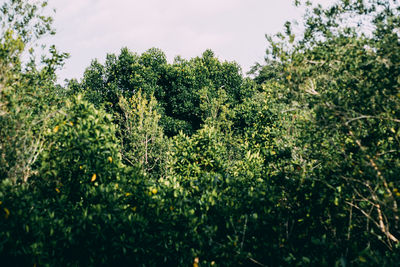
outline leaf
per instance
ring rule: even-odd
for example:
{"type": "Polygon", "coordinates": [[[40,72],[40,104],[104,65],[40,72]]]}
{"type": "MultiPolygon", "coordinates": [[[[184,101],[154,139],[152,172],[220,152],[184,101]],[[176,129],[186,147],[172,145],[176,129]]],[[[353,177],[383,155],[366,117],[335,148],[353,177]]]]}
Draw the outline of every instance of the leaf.
{"type": "Polygon", "coordinates": [[[10,214],[10,211],[6,208],[2,209],[5,211],[5,217],[7,220],[10,214]]]}

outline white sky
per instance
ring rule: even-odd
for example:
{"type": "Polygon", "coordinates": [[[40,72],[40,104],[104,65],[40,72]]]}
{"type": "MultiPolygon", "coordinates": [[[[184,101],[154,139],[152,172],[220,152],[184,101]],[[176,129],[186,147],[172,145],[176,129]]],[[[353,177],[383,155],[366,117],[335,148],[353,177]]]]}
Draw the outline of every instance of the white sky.
{"type": "MultiPolygon", "coordinates": [[[[56,45],[59,50],[70,53],[71,57],[67,61],[63,70],[59,71],[60,81],[66,78],[81,78],[85,68],[89,66],[92,59],[98,58],[102,63],[107,53],[118,53],[121,48],[126,46],[133,52],[141,53],[152,47],[156,47],[162,49],[171,63],[176,55],[188,58],[199,56],[207,49],[212,49],[220,60],[236,61],[242,66],[244,74],[256,62],[262,62],[267,46],[264,34],[273,34],[281,30],[285,21],[301,18],[302,11],[293,6],[293,0],[141,0],[52,0],[49,5],[57,10],[54,16],[57,34],[47,42],[56,45]]],[[[332,2],[329,0],[319,0],[318,2],[332,2]]]]}

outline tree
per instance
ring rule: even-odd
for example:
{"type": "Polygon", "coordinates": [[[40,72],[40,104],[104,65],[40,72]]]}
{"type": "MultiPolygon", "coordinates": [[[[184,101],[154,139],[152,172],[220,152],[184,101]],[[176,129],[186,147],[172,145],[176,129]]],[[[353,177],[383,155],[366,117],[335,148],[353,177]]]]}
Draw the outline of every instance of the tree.
{"type": "Polygon", "coordinates": [[[220,62],[211,50],[207,50],[199,57],[194,58],[188,61],[177,57],[172,65],[167,70],[166,77],[162,82],[165,93],[165,98],[159,101],[165,111],[165,115],[163,124],[167,135],[171,136],[176,134],[181,130],[185,133],[192,134],[204,124],[208,115],[201,106],[204,102],[206,96],[208,102],[216,100],[222,91],[226,91],[226,103],[229,103],[232,107],[243,101],[244,98],[252,94],[253,89],[251,82],[243,78],[241,72],[240,68],[235,62],[220,62]]]}
{"type": "Polygon", "coordinates": [[[96,60],[92,61],[91,65],[86,70],[81,85],[81,89],[86,95],[87,99],[97,106],[104,106],[109,111],[119,113],[118,106],[119,97],[131,98],[136,92],[140,90],[147,95],[159,93],[158,86],[158,81],[163,72],[164,67],[166,63],[166,59],[164,53],[157,49],[153,48],[140,55],[131,52],[126,48],[122,48],[119,55],[111,54],[107,55],[105,64],[103,65],[96,60]]]}
{"type": "MultiPolygon", "coordinates": [[[[290,110],[304,110],[306,116],[295,121],[299,128],[298,134],[302,148],[297,148],[303,161],[300,168],[305,170],[305,181],[298,190],[313,202],[305,202],[313,224],[309,224],[307,233],[317,240],[322,240],[311,233],[325,237],[326,243],[332,246],[329,250],[338,252],[340,247],[346,248],[346,253],[333,257],[325,256],[332,261],[349,262],[353,261],[366,262],[366,258],[376,264],[385,258],[386,264],[395,260],[399,242],[398,190],[399,184],[395,177],[400,173],[398,157],[399,145],[398,137],[400,100],[398,96],[399,80],[399,37],[398,32],[400,7],[396,1],[358,1],[339,1],[330,7],[325,9],[320,6],[309,8],[304,20],[305,31],[303,36],[296,41],[290,23],[286,24],[286,33],[278,35],[279,40],[270,38],[271,52],[268,56],[278,66],[282,66],[283,72],[276,80],[290,90],[282,100],[291,105],[290,110]],[[315,224],[318,220],[326,228],[324,229],[315,224]]],[[[301,196],[294,192],[293,198],[301,196]]]]}
{"type": "Polygon", "coordinates": [[[38,1],[37,5],[25,1],[6,1],[1,7],[1,19],[0,54],[1,59],[0,65],[0,175],[2,179],[8,177],[15,181],[20,179],[24,181],[32,174],[31,168],[42,148],[43,142],[43,128],[47,123],[48,118],[56,107],[58,101],[56,95],[52,92],[55,87],[53,83],[55,79],[55,70],[60,67],[67,54],[60,53],[52,46],[49,51],[50,56],[44,56],[42,60],[42,67],[38,68],[35,60],[33,43],[46,34],[53,33],[51,17],[41,15],[41,10],[47,6],[47,1],[38,1]],[[27,62],[21,62],[22,54],[29,49],[32,58],[27,62]],[[47,103],[41,100],[46,97],[47,103]]]}
{"type": "Polygon", "coordinates": [[[95,60],[85,72],[81,85],[81,91],[85,92],[86,98],[97,106],[103,106],[112,113],[121,114],[118,104],[119,97],[123,96],[129,99],[140,90],[148,96],[153,94],[159,104],[159,111],[162,116],[160,122],[167,136],[176,135],[180,130],[190,135],[200,128],[208,116],[200,106],[202,97],[207,94],[209,100],[218,98],[218,94],[222,90],[226,92],[226,101],[232,105],[236,105],[252,94],[255,89],[250,79],[243,78],[239,67],[236,63],[220,62],[210,50],[206,51],[202,56],[189,60],[185,60],[177,57],[173,64],[168,64],[164,53],[157,49],[153,48],[140,55],[131,52],[126,48],[122,48],[120,55],[108,55],[104,66],[95,60]]]}
{"type": "Polygon", "coordinates": [[[164,136],[162,128],[159,124],[160,116],[157,111],[157,102],[153,95],[149,96],[150,100],[147,100],[147,96],[140,90],[128,100],[123,97],[120,97],[119,104],[123,114],[120,119],[120,133],[124,159],[129,163],[133,165],[140,166],[146,174],[154,174],[159,177],[164,176],[165,170],[165,162],[168,145],[168,141],[164,136]]]}

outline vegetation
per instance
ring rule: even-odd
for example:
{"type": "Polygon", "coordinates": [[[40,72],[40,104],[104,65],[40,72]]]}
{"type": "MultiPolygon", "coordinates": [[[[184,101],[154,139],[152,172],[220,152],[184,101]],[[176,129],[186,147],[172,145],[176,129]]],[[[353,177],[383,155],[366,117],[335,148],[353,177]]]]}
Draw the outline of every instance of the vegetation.
{"type": "Polygon", "coordinates": [[[3,266],[109,266],[119,265],[140,266],[396,266],[400,259],[400,115],[400,6],[396,0],[341,0],[327,8],[305,3],[304,31],[296,35],[291,23],[286,23],[284,32],[268,38],[269,44],[265,64],[253,67],[252,78],[244,77],[237,63],[222,62],[208,49],[202,56],[187,60],[177,57],[173,63],[168,63],[162,51],[153,48],[140,55],[123,48],[119,55],[108,54],[104,65],[94,60],[86,70],[81,81],[71,80],[64,88],[56,84],[56,71],[68,56],[51,47],[38,63],[39,52],[34,45],[46,34],[53,34],[51,17],[43,16],[47,1],[8,0],[1,6],[0,67],[0,261],[3,266]],[[23,54],[29,54],[31,59],[23,61],[23,54]]]}

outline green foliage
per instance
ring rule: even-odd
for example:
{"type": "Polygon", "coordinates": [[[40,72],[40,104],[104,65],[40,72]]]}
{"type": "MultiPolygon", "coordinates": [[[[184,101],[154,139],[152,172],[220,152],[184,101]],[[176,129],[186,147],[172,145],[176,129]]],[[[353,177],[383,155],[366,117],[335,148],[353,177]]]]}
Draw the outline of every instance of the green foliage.
{"type": "Polygon", "coordinates": [[[104,66],[95,60],[85,72],[81,82],[72,79],[65,89],[55,83],[55,69],[61,65],[66,56],[52,47],[38,68],[33,51],[27,64],[21,62],[21,56],[33,41],[51,30],[51,18],[39,14],[46,4],[12,0],[3,4],[1,11],[2,32],[0,44],[0,262],[7,266],[114,266],[118,265],[141,266],[322,266],[395,266],[399,260],[399,215],[400,131],[399,126],[400,94],[399,4],[395,1],[339,1],[327,9],[307,3],[303,36],[296,37],[290,23],[285,23],[285,32],[268,38],[270,45],[265,66],[257,65],[253,70],[254,79],[244,78],[237,63],[220,62],[209,49],[200,56],[186,61],[178,57],[170,65],[161,51],[153,48],[138,56],[124,47],[119,55],[108,54],[104,66]]]}
{"type": "Polygon", "coordinates": [[[122,143],[124,159],[131,165],[138,166],[147,174],[154,173],[162,177],[165,172],[165,166],[166,154],[168,146],[168,141],[164,136],[162,128],[159,124],[160,116],[157,112],[157,102],[152,94],[149,101],[146,97],[140,90],[128,100],[123,97],[120,98],[119,105],[122,111],[122,115],[120,119],[120,134],[122,143]]]}
{"type": "Polygon", "coordinates": [[[223,100],[215,100],[224,93],[226,98],[224,102],[233,106],[243,101],[244,97],[248,95],[250,90],[252,90],[251,83],[246,81],[242,76],[240,72],[240,67],[234,63],[226,62],[220,62],[214,55],[212,51],[208,50],[203,53],[202,57],[197,57],[188,61],[180,58],[176,58],[174,64],[170,65],[162,82],[164,92],[164,97],[159,102],[164,109],[167,121],[163,122],[167,135],[171,136],[176,134],[181,130],[187,134],[192,134],[204,124],[206,120],[210,115],[203,105],[208,102],[209,105],[214,102],[223,100]]]}
{"type": "Polygon", "coordinates": [[[188,61],[178,57],[173,64],[167,64],[165,56],[159,49],[151,49],[141,55],[134,54],[124,47],[119,56],[109,54],[104,65],[95,60],[85,72],[79,91],[84,92],[88,100],[98,106],[103,106],[113,114],[122,114],[118,104],[119,97],[131,98],[140,90],[146,95],[154,95],[160,107],[161,118],[160,122],[168,136],[176,135],[180,131],[190,134],[194,133],[204,123],[208,116],[207,112],[200,106],[205,95],[207,95],[209,101],[215,101],[223,90],[227,93],[225,102],[235,105],[251,94],[253,89],[252,82],[243,78],[240,72],[240,68],[236,63],[220,62],[211,51],[207,51],[201,56],[188,61]]]}
{"type": "MultiPolygon", "coordinates": [[[[0,57],[0,179],[12,176],[14,181],[21,179],[25,181],[31,174],[31,168],[42,148],[43,142],[43,129],[47,124],[53,110],[57,108],[58,98],[53,92],[54,88],[54,70],[61,65],[66,55],[59,53],[52,47],[50,51],[51,57],[44,57],[42,69],[36,68],[34,58],[26,64],[21,61],[22,54],[28,49],[30,43],[51,30],[51,18],[40,15],[39,7],[23,1],[6,1],[0,10],[1,16],[0,57]]],[[[40,4],[44,7],[45,3],[40,4]]]]}
{"type": "Polygon", "coordinates": [[[1,36],[4,37],[5,30],[13,32],[26,44],[38,39],[48,33],[54,34],[54,30],[52,26],[53,17],[43,15],[45,9],[47,5],[47,1],[42,0],[32,3],[22,0],[14,0],[12,1],[5,1],[0,8],[1,15],[0,20],[2,29],[1,36]]]}
{"type": "Polygon", "coordinates": [[[43,182],[52,184],[54,190],[58,192],[62,192],[70,198],[78,201],[84,194],[88,187],[97,186],[98,184],[107,183],[106,180],[113,180],[117,179],[118,168],[121,167],[118,143],[115,134],[115,127],[111,122],[111,116],[105,114],[102,110],[97,110],[86,102],[81,100],[81,95],[68,101],[65,106],[54,117],[46,132],[44,147],[39,159],[40,165],[37,167],[38,173],[36,177],[32,177],[33,183],[39,183],[43,182]]]}
{"type": "Polygon", "coordinates": [[[342,262],[366,262],[365,255],[373,262],[377,263],[385,257],[389,260],[394,260],[398,246],[398,223],[397,192],[398,182],[394,175],[399,173],[398,157],[399,143],[397,138],[399,101],[398,93],[399,81],[398,63],[399,39],[396,30],[399,26],[398,14],[399,8],[397,3],[390,1],[340,1],[327,10],[320,7],[310,9],[305,18],[306,29],[303,37],[296,43],[291,42],[291,31],[289,23],[286,35],[279,35],[280,41],[271,41],[271,57],[276,59],[275,65],[283,65],[283,72],[277,80],[289,89],[282,101],[288,103],[289,110],[296,110],[300,108],[305,112],[301,119],[295,119],[297,143],[295,148],[301,161],[295,164],[305,173],[298,178],[302,181],[297,191],[291,191],[287,184],[284,189],[296,203],[301,203],[305,213],[311,220],[306,228],[292,234],[294,240],[305,234],[312,242],[305,242],[304,250],[296,247],[292,253],[297,258],[296,254],[305,256],[312,251],[320,251],[318,259],[331,264],[342,262]],[[357,22],[364,20],[361,24],[344,23],[350,19],[357,22]],[[318,241],[322,235],[324,242],[318,241]],[[318,243],[319,249],[313,246],[318,243]],[[322,250],[329,251],[326,255],[322,250]],[[321,227],[315,222],[320,222],[321,227]]]}
{"type": "Polygon", "coordinates": [[[160,75],[162,74],[166,64],[166,59],[164,54],[158,49],[150,49],[141,55],[130,52],[127,48],[123,48],[118,58],[115,54],[108,54],[104,66],[95,59],[86,70],[81,85],[81,91],[85,92],[86,98],[97,106],[103,106],[108,110],[119,114],[118,103],[119,96],[123,96],[130,99],[137,91],[141,90],[144,94],[149,95],[154,94],[158,91],[160,75]]]}

